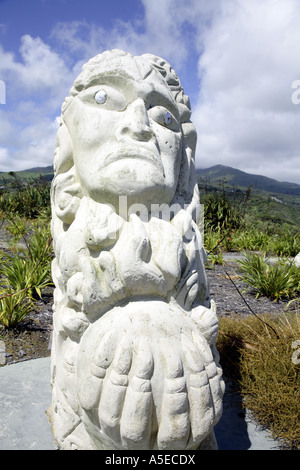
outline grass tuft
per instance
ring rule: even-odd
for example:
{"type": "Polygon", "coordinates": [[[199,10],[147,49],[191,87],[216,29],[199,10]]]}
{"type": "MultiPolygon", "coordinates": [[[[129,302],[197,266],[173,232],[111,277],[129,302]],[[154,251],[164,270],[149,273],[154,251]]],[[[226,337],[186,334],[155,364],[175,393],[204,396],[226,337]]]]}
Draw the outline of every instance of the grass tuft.
{"type": "Polygon", "coordinates": [[[224,372],[236,378],[239,384],[240,392],[244,399],[244,406],[251,411],[261,425],[269,429],[273,437],[280,440],[284,445],[292,449],[300,450],[300,314],[298,310],[277,315],[261,315],[259,319],[251,315],[244,318],[238,317],[220,317],[220,331],[217,343],[224,372]],[[278,333],[278,339],[276,335],[261,320],[265,320],[278,333]]]}

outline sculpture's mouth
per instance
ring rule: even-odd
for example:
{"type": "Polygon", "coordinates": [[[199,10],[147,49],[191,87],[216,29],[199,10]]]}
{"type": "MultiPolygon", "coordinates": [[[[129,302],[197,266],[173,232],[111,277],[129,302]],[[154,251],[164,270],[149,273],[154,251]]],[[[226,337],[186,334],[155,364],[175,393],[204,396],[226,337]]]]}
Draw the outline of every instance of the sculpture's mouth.
{"type": "Polygon", "coordinates": [[[156,147],[151,148],[147,148],[143,145],[136,147],[128,147],[122,146],[116,150],[108,154],[108,155],[105,159],[104,164],[104,168],[111,164],[119,161],[125,159],[133,159],[146,161],[152,164],[157,169],[163,171],[162,164],[156,147]]]}

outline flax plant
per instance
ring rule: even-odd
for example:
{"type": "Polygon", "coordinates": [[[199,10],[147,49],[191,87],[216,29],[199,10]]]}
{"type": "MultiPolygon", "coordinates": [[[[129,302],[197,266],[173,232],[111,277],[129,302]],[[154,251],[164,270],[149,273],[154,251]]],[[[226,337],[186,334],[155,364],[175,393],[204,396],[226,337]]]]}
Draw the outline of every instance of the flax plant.
{"type": "Polygon", "coordinates": [[[34,302],[37,298],[41,298],[43,290],[52,284],[51,273],[51,269],[52,249],[49,222],[44,222],[40,221],[33,225],[33,232],[30,237],[21,235],[24,242],[23,247],[19,250],[18,255],[7,252],[2,252],[1,256],[0,273],[0,322],[6,328],[13,328],[33,310],[34,306],[34,302]]]}
{"type": "Polygon", "coordinates": [[[282,298],[293,298],[299,292],[300,286],[300,270],[290,263],[285,260],[281,260],[273,264],[263,255],[261,255],[254,253],[244,253],[244,259],[238,261],[240,269],[242,273],[241,278],[246,284],[256,291],[256,297],[265,296],[277,301],[282,298]]]}

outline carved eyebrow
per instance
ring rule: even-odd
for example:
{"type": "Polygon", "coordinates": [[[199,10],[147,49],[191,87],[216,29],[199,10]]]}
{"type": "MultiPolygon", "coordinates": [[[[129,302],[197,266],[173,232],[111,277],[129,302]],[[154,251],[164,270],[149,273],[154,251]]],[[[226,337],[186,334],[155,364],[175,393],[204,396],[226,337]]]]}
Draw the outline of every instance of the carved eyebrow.
{"type": "Polygon", "coordinates": [[[160,92],[156,90],[152,90],[147,97],[150,101],[155,100],[153,101],[157,100],[157,104],[166,107],[178,120],[179,118],[179,111],[175,101],[174,101],[170,98],[164,94],[158,93],[160,92]]]}
{"type": "MultiPolygon", "coordinates": [[[[171,94],[160,92],[159,90],[154,88],[149,84],[143,80],[140,82],[133,77],[129,75],[122,71],[122,73],[116,74],[115,72],[111,74],[106,72],[98,75],[92,80],[91,80],[86,88],[90,88],[95,86],[108,85],[106,86],[120,87],[124,86],[130,82],[134,81],[141,84],[142,88],[137,90],[139,95],[144,101],[149,102],[157,101],[157,105],[165,106],[179,121],[180,114],[176,103],[171,94]],[[149,86],[148,92],[145,92],[143,97],[139,92],[143,90],[145,86],[149,86]]],[[[169,91],[167,83],[165,88],[169,91]]],[[[162,86],[160,83],[158,89],[162,86]]],[[[123,92],[126,90],[122,90],[123,92]]]]}
{"type": "Polygon", "coordinates": [[[113,73],[105,72],[107,73],[101,73],[94,77],[89,86],[93,86],[98,84],[109,85],[121,86],[122,85],[128,83],[128,81],[132,81],[136,79],[125,72],[121,71],[123,72],[121,73],[116,74],[115,72],[113,73]]]}
{"type": "Polygon", "coordinates": [[[133,78],[126,74],[122,75],[110,74],[106,72],[107,73],[101,73],[93,76],[86,85],[81,91],[97,86],[105,85],[108,86],[113,86],[115,87],[120,86],[128,81],[128,79],[132,79],[133,78]]]}

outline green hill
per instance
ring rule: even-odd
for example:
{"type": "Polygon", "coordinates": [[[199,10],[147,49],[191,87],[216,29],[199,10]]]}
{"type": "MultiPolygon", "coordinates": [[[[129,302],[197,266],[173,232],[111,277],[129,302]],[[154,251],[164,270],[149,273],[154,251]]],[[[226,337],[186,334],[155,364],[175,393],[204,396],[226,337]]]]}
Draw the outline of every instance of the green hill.
{"type": "Polygon", "coordinates": [[[53,167],[51,164],[50,166],[42,167],[37,167],[25,170],[19,171],[4,172],[0,172],[0,181],[1,183],[1,179],[7,181],[9,181],[13,179],[15,174],[19,179],[38,178],[41,174],[47,181],[51,181],[53,178],[53,167]]]}
{"type": "MultiPolygon", "coordinates": [[[[223,188],[229,194],[241,194],[251,187],[251,196],[248,205],[248,209],[254,219],[257,217],[269,220],[275,223],[291,223],[300,226],[300,185],[288,182],[282,182],[260,175],[249,174],[240,170],[228,166],[220,165],[216,165],[209,168],[197,170],[197,178],[201,194],[223,188]]],[[[41,174],[49,183],[53,178],[53,165],[42,167],[37,167],[22,171],[10,172],[0,172],[0,186],[2,181],[11,181],[13,178],[13,172],[19,179],[38,178],[41,174]]]]}
{"type": "Polygon", "coordinates": [[[282,194],[300,196],[300,184],[285,182],[280,182],[274,179],[260,175],[250,174],[234,168],[222,165],[216,165],[209,168],[197,170],[197,175],[198,183],[202,186],[217,188],[221,181],[226,182],[227,186],[235,187],[242,190],[252,187],[252,192],[265,192],[277,194],[282,194]]]}
{"type": "MultiPolygon", "coordinates": [[[[203,169],[197,169],[197,177],[199,186],[214,189],[218,188],[221,182],[226,182],[227,187],[237,188],[243,191],[252,186],[252,192],[282,194],[300,196],[300,185],[288,182],[282,182],[260,175],[249,174],[240,170],[228,166],[220,165],[216,165],[209,168],[203,169]]],[[[15,171],[14,173],[21,178],[33,178],[41,175],[46,176],[48,180],[53,178],[53,165],[42,167],[37,167],[21,171],[15,171]]],[[[0,178],[9,179],[12,177],[9,172],[0,172],[0,178]]]]}
{"type": "Polygon", "coordinates": [[[251,188],[251,196],[247,204],[246,217],[251,219],[252,223],[259,222],[263,222],[275,224],[279,226],[285,224],[291,226],[300,227],[300,186],[294,183],[282,182],[260,175],[253,175],[227,166],[217,165],[210,168],[197,170],[197,178],[202,200],[205,201],[205,194],[215,191],[218,189],[226,192],[227,196],[238,202],[241,201],[243,196],[248,188],[251,188]]]}

